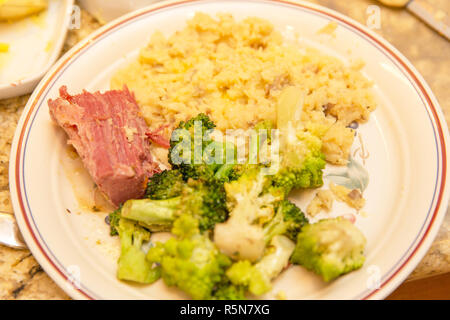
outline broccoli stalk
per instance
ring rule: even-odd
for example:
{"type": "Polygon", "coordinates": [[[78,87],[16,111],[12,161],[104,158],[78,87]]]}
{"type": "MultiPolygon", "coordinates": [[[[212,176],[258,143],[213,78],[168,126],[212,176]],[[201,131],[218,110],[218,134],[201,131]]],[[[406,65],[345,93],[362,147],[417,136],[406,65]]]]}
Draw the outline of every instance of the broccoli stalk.
{"type": "Polygon", "coordinates": [[[278,235],[273,237],[268,248],[266,253],[263,257],[259,262],[255,264],[255,269],[259,271],[267,281],[269,281],[275,278],[288,266],[290,258],[295,248],[295,243],[288,238],[282,235],[278,235]]]}
{"type": "Polygon", "coordinates": [[[227,277],[229,278],[232,284],[246,288],[254,295],[261,295],[271,290],[271,280],[277,277],[287,266],[292,253],[294,251],[295,245],[291,240],[284,236],[277,235],[271,240],[270,245],[267,249],[265,254],[259,262],[253,265],[248,260],[244,260],[237,262],[230,267],[226,272],[227,277]]]}
{"type": "Polygon", "coordinates": [[[364,234],[349,221],[340,217],[333,219],[325,219],[313,224],[306,225],[298,235],[296,247],[291,258],[292,263],[301,265],[321,276],[326,281],[330,281],[341,275],[357,269],[361,267],[365,260],[363,253],[366,241],[364,234]]]}
{"type": "Polygon", "coordinates": [[[276,203],[283,199],[283,194],[278,189],[267,187],[271,180],[263,174],[261,168],[248,169],[238,180],[225,184],[228,207],[230,211],[230,218],[224,223],[220,223],[215,226],[214,233],[214,241],[221,251],[235,259],[255,261],[259,260],[263,254],[266,245],[263,224],[273,218],[276,203]]]}
{"type": "MultiPolygon", "coordinates": [[[[231,261],[216,248],[207,235],[200,234],[198,220],[187,214],[183,214],[174,222],[174,226],[172,232],[178,238],[173,238],[164,243],[158,243],[148,251],[147,259],[151,264],[156,263],[160,265],[162,278],[168,286],[176,286],[188,294],[194,299],[209,299],[213,298],[214,289],[223,281],[226,268],[231,264],[231,261]]],[[[218,297],[222,297],[225,293],[218,293],[218,297]]]]}
{"type": "Polygon", "coordinates": [[[159,279],[160,275],[160,271],[159,268],[152,268],[151,264],[146,259],[146,255],[142,250],[142,246],[144,242],[149,241],[150,237],[150,233],[136,223],[122,217],[119,221],[117,227],[121,245],[121,253],[118,262],[117,276],[120,280],[124,280],[147,284],[152,283],[159,279]]]}
{"type": "Polygon", "coordinates": [[[173,222],[176,218],[176,214],[181,202],[181,196],[164,200],[143,199],[127,200],[123,206],[121,213],[122,217],[141,223],[144,226],[154,232],[161,231],[169,231],[172,227],[173,222]]]}
{"type": "Polygon", "coordinates": [[[172,228],[174,220],[183,213],[187,213],[194,217],[198,218],[201,232],[215,228],[215,224],[225,221],[229,215],[226,206],[226,196],[224,187],[221,183],[214,181],[206,184],[201,181],[189,180],[182,185],[180,194],[176,197],[162,200],[145,199],[133,200],[128,200],[124,205],[122,209],[122,216],[140,223],[144,226],[153,231],[168,231],[172,228]]]}

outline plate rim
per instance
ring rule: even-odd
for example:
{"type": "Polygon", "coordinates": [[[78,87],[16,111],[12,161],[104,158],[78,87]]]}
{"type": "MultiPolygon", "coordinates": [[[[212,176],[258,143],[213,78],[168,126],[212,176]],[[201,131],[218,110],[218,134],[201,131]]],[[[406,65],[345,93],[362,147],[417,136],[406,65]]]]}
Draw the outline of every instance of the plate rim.
{"type": "MultiPolygon", "coordinates": [[[[426,100],[425,108],[433,117],[432,125],[439,134],[438,145],[441,149],[437,156],[442,158],[442,172],[440,178],[441,182],[437,201],[431,220],[427,223],[425,232],[402,264],[396,268],[390,276],[380,285],[379,289],[374,289],[361,299],[382,299],[391,293],[413,270],[421,260],[428,250],[438,231],[446,212],[450,195],[450,189],[448,185],[449,172],[447,168],[449,161],[447,154],[447,144],[450,138],[447,125],[438,101],[424,79],[407,58],[385,39],[353,19],[329,8],[300,0],[246,0],[253,2],[283,4],[310,10],[323,14],[346,25],[381,46],[383,52],[400,64],[420,89],[420,94],[424,96],[426,100]]],[[[11,150],[9,178],[12,203],[20,229],[30,250],[43,268],[51,277],[67,294],[76,299],[95,299],[90,295],[80,288],[55,264],[42,247],[31,227],[22,197],[20,177],[20,158],[25,133],[29,128],[29,121],[41,96],[51,81],[66,64],[106,33],[111,32],[121,25],[148,13],[188,3],[214,2],[222,0],[172,0],[156,3],[128,14],[113,21],[98,29],[67,52],[50,70],[38,86],[29,100],[23,112],[16,130],[11,150]]]]}

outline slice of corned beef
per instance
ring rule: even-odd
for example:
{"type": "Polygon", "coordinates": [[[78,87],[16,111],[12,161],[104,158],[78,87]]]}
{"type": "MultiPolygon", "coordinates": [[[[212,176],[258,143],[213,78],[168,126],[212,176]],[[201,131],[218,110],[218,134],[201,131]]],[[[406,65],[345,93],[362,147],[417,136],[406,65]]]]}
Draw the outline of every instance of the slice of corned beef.
{"type": "Polygon", "coordinates": [[[73,145],[96,184],[112,203],[117,206],[129,199],[141,198],[144,194],[148,177],[160,171],[158,163],[154,162],[150,153],[150,143],[146,137],[147,125],[142,117],[134,96],[125,86],[123,90],[113,90],[102,93],[98,92],[90,93],[85,91],[81,94],[72,96],[67,92],[67,88],[64,86],[60,88],[60,98],[48,102],[51,116],[55,122],[65,130],[69,138],[68,143],[73,145]]]}

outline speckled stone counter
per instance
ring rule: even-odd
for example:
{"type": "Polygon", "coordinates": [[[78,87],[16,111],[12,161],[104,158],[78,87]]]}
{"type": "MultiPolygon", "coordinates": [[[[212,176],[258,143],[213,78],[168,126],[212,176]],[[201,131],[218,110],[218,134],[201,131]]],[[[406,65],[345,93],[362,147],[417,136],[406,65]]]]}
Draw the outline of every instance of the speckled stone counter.
{"type": "MultiPolygon", "coordinates": [[[[389,41],[407,57],[425,78],[437,97],[443,109],[447,122],[450,123],[450,91],[448,87],[450,83],[450,44],[405,10],[386,8],[374,1],[366,0],[316,0],[311,2],[318,3],[343,13],[366,25],[368,17],[367,8],[371,5],[379,5],[381,12],[380,29],[375,30],[389,41]]],[[[28,250],[16,250],[0,246],[0,299],[65,299],[69,298],[44,272],[28,250]]],[[[8,177],[9,155],[15,127],[29,95],[17,98],[5,100],[0,100],[0,211],[7,212],[12,212],[9,196],[8,177]]],[[[408,279],[420,278],[443,273],[450,272],[450,213],[448,213],[438,235],[427,254],[408,279]]],[[[70,31],[63,50],[67,50],[80,40],[99,27],[99,23],[86,13],[82,11],[81,29],[70,31]]],[[[450,14],[450,2],[446,0],[426,0],[444,12],[450,14]]]]}

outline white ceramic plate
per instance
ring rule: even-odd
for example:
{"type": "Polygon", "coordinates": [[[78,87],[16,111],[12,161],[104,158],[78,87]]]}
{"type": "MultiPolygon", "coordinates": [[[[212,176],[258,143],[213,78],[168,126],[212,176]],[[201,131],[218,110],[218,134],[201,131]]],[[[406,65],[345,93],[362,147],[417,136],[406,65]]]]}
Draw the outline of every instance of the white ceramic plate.
{"type": "Polygon", "coordinates": [[[49,69],[55,62],[58,58],[64,42],[72,12],[73,0],[50,0],[48,9],[40,14],[12,23],[0,23],[0,42],[5,42],[10,45],[9,52],[0,54],[0,99],[7,98],[24,94],[31,92],[49,69]]]}
{"type": "MultiPolygon", "coordinates": [[[[291,3],[284,1],[216,1],[197,1],[163,2],[128,15],[104,27],[67,53],[50,71],[40,84],[29,101],[19,124],[12,149],[10,173],[10,187],[16,216],[23,235],[33,254],[48,274],[73,298],[108,299],[150,299],[183,298],[177,290],[167,288],[160,282],[150,286],[134,286],[118,281],[115,276],[118,247],[117,238],[109,238],[104,213],[96,214],[80,210],[70,182],[61,165],[61,159],[65,157],[65,134],[50,121],[47,100],[58,96],[58,87],[68,85],[69,92],[75,93],[84,90],[108,89],[111,74],[129,59],[135,57],[139,49],[147,43],[152,32],[158,29],[168,34],[183,27],[186,20],[199,11],[210,13],[229,12],[239,19],[252,15],[268,19],[289,38],[297,30],[303,43],[315,46],[346,61],[356,58],[363,58],[367,64],[363,72],[376,83],[374,89],[380,105],[371,116],[370,121],[358,129],[364,145],[364,153],[359,142],[355,143],[354,150],[356,157],[364,161],[370,176],[370,184],[365,192],[367,217],[358,216],[356,223],[368,239],[366,264],[363,268],[326,285],[316,276],[300,267],[293,267],[282,274],[275,284],[275,289],[265,298],[271,298],[282,289],[289,299],[380,299],[386,296],[407,277],[424,255],[435,237],[445,213],[449,198],[447,145],[448,141],[448,130],[437,101],[423,79],[405,57],[380,37],[356,22],[331,10],[308,3],[291,3]],[[338,23],[335,37],[319,35],[315,32],[331,21],[338,23]]],[[[306,194],[301,205],[311,196],[306,194]]]]}
{"type": "Polygon", "coordinates": [[[108,22],[117,18],[127,13],[147,6],[156,2],[163,1],[161,0],[135,0],[131,1],[127,0],[116,0],[112,1],[108,0],[79,0],[80,5],[92,15],[100,21],[108,22]]]}

